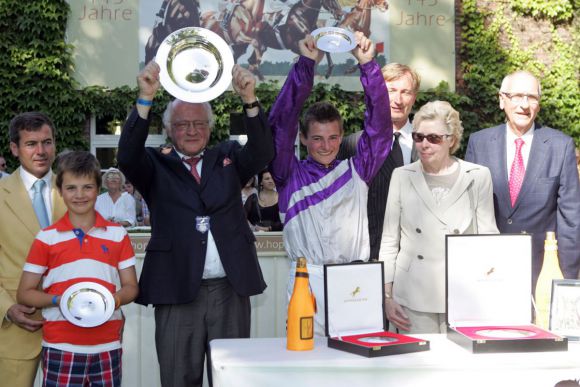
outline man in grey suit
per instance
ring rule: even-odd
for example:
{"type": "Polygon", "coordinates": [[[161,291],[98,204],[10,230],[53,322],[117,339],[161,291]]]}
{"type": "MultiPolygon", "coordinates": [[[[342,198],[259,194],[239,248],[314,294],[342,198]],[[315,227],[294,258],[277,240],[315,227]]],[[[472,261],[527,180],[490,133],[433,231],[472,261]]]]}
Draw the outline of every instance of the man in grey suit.
{"type": "Polygon", "coordinates": [[[580,263],[580,185],[575,159],[575,146],[572,138],[559,131],[536,123],[535,119],[540,109],[541,88],[538,81],[530,72],[518,71],[504,77],[499,94],[500,108],[506,113],[506,123],[474,133],[470,136],[465,159],[486,166],[491,170],[493,184],[495,213],[498,229],[503,233],[532,233],[532,283],[534,289],[543,261],[545,235],[547,231],[555,231],[558,238],[560,266],[565,278],[578,278],[580,263]]]}
{"type": "MultiPolygon", "coordinates": [[[[411,135],[412,129],[409,117],[420,87],[420,76],[406,64],[390,63],[381,68],[383,78],[387,84],[389,96],[394,138],[391,152],[382,165],[378,173],[369,185],[367,208],[369,227],[370,249],[370,260],[377,260],[378,258],[381,240],[387,199],[391,176],[394,169],[418,159],[411,135]]],[[[337,158],[342,160],[354,156],[357,152],[357,144],[362,132],[358,131],[344,138],[341,145],[337,158]]]]}

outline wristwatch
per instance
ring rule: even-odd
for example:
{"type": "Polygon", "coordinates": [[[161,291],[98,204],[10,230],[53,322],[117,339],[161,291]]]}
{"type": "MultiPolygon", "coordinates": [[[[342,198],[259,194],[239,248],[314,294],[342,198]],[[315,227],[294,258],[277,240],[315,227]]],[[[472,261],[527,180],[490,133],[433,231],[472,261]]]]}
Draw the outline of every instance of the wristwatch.
{"type": "Polygon", "coordinates": [[[246,111],[253,108],[261,106],[260,105],[259,101],[257,98],[254,102],[248,103],[244,103],[243,105],[243,109],[246,111]]]}

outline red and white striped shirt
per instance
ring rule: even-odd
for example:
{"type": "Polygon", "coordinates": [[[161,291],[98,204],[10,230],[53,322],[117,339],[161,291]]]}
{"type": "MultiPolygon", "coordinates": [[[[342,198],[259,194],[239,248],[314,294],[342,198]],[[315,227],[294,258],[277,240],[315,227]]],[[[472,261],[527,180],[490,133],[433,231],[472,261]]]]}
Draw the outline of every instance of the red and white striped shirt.
{"type": "MultiPolygon", "coordinates": [[[[47,294],[62,295],[67,288],[76,283],[90,281],[103,285],[114,294],[120,287],[119,271],[135,265],[135,255],[128,234],[122,226],[105,220],[101,215],[97,213],[94,227],[86,234],[80,229],[75,229],[66,213],[59,221],[39,232],[32,245],[23,271],[44,275],[42,281],[42,288],[47,294]]],[[[89,328],[76,326],[65,319],[58,307],[46,307],[42,312],[45,322],[43,329],[43,346],[71,352],[86,353],[97,353],[113,350],[121,347],[120,334],[123,323],[121,311],[117,309],[108,321],[100,326],[89,328]]]]}

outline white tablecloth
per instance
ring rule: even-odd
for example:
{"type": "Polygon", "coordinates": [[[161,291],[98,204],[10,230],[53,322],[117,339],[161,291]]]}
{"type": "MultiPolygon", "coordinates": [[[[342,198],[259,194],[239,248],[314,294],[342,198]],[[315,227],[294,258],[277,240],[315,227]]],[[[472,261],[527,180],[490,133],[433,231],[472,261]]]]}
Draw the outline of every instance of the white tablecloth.
{"type": "Polygon", "coordinates": [[[287,351],[285,347],[285,338],[249,339],[220,339],[211,342],[213,381],[214,387],[319,386],[378,386],[415,387],[422,386],[501,387],[506,386],[551,387],[561,380],[580,379],[580,343],[570,342],[568,352],[511,353],[507,354],[474,354],[446,339],[446,335],[417,335],[430,341],[431,345],[430,351],[408,354],[371,358],[364,357],[326,347],[326,339],[317,339],[314,350],[302,352],[287,351]]]}

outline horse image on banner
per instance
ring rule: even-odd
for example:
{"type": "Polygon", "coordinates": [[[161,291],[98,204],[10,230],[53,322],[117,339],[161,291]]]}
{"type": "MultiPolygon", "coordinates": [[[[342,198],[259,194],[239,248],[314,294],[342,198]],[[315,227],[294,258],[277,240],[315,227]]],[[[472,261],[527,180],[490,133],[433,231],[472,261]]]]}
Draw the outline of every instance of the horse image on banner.
{"type": "MultiPolygon", "coordinates": [[[[142,24],[142,28],[150,29],[151,33],[144,48],[143,64],[152,59],[164,38],[174,31],[189,26],[202,27],[210,30],[222,37],[232,49],[235,62],[249,68],[261,81],[268,77],[284,77],[295,58],[299,53],[298,42],[317,28],[328,26],[334,26],[362,32],[369,37],[372,33],[372,23],[377,30],[373,36],[373,41],[378,44],[379,62],[386,62],[382,48],[388,39],[388,23],[385,14],[388,8],[387,0],[225,0],[221,1],[209,0],[169,0],[147,1],[147,6],[141,1],[141,13],[151,12],[155,14],[153,25],[142,24]]],[[[348,54],[337,54],[334,61],[327,53],[327,63],[319,66],[320,71],[325,72],[325,77],[338,76],[354,76],[357,69],[349,60],[348,54]]]]}

